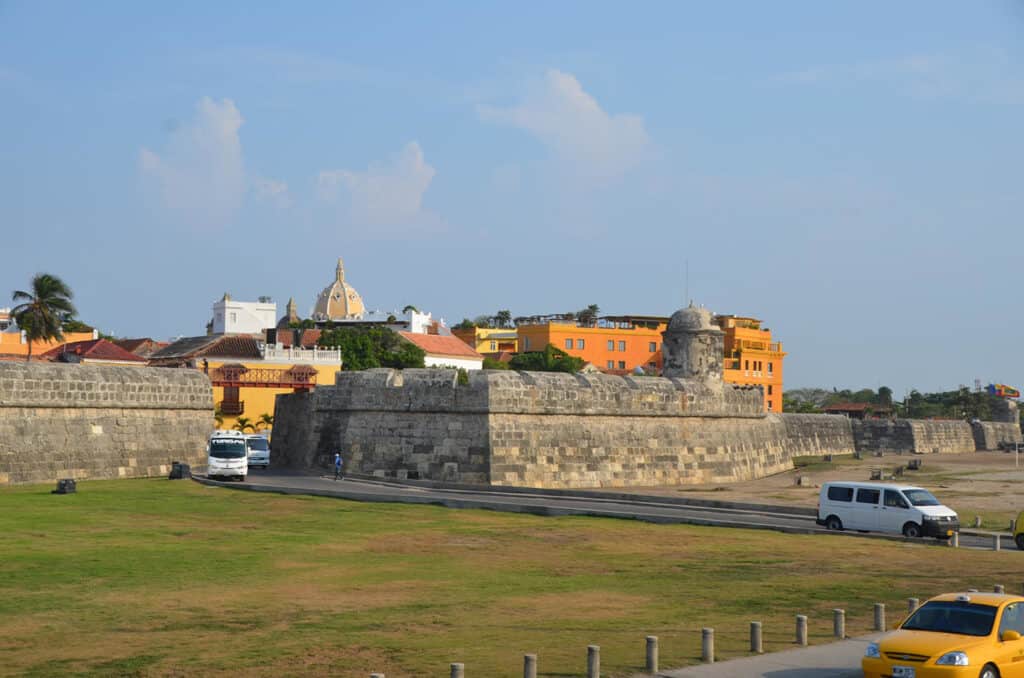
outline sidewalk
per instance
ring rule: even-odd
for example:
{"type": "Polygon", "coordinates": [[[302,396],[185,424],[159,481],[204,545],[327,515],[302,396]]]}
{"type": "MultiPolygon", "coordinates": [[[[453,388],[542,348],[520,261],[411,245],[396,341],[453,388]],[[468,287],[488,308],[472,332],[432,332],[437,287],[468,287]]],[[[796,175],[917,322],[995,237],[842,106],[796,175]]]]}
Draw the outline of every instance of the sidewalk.
{"type": "Polygon", "coordinates": [[[661,672],[656,675],[665,678],[859,678],[863,675],[860,668],[860,661],[868,643],[879,638],[885,634],[879,633],[871,635],[828,644],[790,650],[661,672]]]}

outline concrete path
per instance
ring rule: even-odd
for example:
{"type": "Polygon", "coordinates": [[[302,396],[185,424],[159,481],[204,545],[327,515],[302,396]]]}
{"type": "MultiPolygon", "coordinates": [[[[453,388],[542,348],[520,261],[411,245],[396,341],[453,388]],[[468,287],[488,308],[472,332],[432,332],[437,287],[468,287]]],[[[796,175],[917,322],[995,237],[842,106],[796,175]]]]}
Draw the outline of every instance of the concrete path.
{"type": "Polygon", "coordinates": [[[828,644],[795,649],[674,670],[659,672],[658,676],[666,678],[859,678],[863,675],[859,664],[868,643],[885,635],[880,633],[828,644]]]}

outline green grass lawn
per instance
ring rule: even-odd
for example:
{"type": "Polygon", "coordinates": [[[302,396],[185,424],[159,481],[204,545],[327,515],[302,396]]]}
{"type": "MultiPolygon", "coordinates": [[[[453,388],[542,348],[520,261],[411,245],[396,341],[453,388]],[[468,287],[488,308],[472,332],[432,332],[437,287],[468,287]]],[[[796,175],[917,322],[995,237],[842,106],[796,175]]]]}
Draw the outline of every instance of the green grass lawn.
{"type": "Polygon", "coordinates": [[[847,608],[849,634],[868,632],[873,602],[888,603],[892,622],[909,597],[1000,583],[1019,591],[1024,553],[974,552],[843,537],[785,535],[762,531],[655,525],[611,519],[571,517],[554,518],[430,507],[358,503],[322,498],[290,497],[204,487],[186,480],[82,481],[76,495],[57,496],[41,485],[0,490],[0,673],[39,675],[334,675],[363,677],[380,670],[389,677],[446,675],[449,662],[464,661],[468,678],[522,675],[522,654],[537,653],[542,676],[583,676],[587,644],[601,645],[603,676],[627,676],[642,669],[645,635],[659,635],[662,668],[698,662],[701,626],[714,626],[720,659],[745,654],[750,620],[762,620],[768,651],[791,647],[795,614],[809,614],[812,643],[830,640],[832,607],[847,608]]]}

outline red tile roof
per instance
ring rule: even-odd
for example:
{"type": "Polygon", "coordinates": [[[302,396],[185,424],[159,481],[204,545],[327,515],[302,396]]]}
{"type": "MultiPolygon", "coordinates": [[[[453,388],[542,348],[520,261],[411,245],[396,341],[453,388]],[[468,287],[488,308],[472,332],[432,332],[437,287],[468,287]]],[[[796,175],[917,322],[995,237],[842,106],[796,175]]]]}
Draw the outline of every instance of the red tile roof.
{"type": "Polygon", "coordinates": [[[298,346],[304,348],[308,348],[316,346],[319,339],[322,333],[322,331],[318,329],[305,329],[300,334],[298,342],[298,346]]]}
{"type": "Polygon", "coordinates": [[[65,343],[44,353],[43,358],[57,359],[62,354],[72,354],[85,359],[141,363],[147,363],[146,359],[129,352],[112,342],[105,339],[98,339],[86,341],[65,343]]]}
{"type": "Polygon", "coordinates": [[[449,335],[434,335],[400,331],[399,335],[425,351],[428,355],[457,357],[482,360],[482,356],[459,338],[449,335]]]}

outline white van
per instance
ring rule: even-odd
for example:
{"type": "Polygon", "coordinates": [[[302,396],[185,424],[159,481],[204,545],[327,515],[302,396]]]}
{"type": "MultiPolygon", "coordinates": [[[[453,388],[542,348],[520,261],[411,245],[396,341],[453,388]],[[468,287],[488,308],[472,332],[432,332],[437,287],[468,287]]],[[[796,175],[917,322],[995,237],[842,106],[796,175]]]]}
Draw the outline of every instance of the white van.
{"type": "Polygon", "coordinates": [[[262,434],[250,434],[245,437],[246,441],[248,458],[248,465],[251,467],[259,466],[265,469],[269,466],[270,453],[269,442],[266,436],[262,434]]]}
{"type": "Polygon", "coordinates": [[[207,474],[208,478],[221,477],[235,478],[241,481],[245,480],[248,468],[246,439],[244,434],[238,431],[223,431],[217,430],[209,438],[207,446],[207,474]]]}
{"type": "Polygon", "coordinates": [[[819,499],[817,523],[833,530],[873,531],[900,534],[909,537],[934,537],[938,539],[947,539],[960,528],[957,514],[942,504],[927,490],[916,486],[883,483],[849,482],[834,481],[823,484],[819,499]]]}

